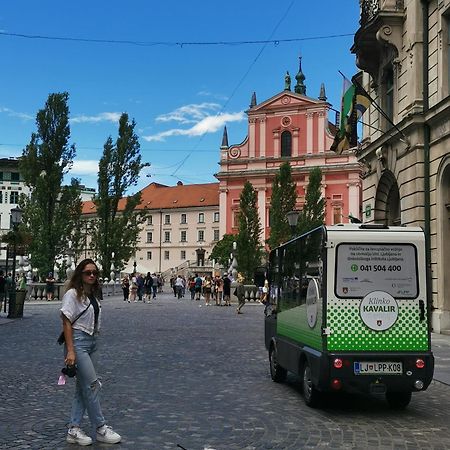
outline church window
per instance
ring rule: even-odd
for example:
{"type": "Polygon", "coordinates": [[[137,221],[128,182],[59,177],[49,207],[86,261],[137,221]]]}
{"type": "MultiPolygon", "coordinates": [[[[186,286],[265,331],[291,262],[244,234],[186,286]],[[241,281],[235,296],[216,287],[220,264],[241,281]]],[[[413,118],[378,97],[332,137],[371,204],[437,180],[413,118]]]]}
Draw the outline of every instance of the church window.
{"type": "Polygon", "coordinates": [[[292,136],[290,132],[288,131],[284,131],[281,135],[281,156],[284,157],[290,157],[292,154],[292,136]]]}

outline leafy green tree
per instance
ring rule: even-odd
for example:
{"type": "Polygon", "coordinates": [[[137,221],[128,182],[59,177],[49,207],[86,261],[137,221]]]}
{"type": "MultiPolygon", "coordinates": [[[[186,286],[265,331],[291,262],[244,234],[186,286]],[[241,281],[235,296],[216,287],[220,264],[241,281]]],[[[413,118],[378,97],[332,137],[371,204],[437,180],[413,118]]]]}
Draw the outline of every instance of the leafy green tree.
{"type": "Polygon", "coordinates": [[[232,234],[225,234],[221,240],[216,243],[210,255],[209,260],[216,260],[221,266],[225,267],[229,267],[229,259],[233,249],[233,242],[236,241],[236,235],[232,234]]]}
{"type": "Polygon", "coordinates": [[[287,213],[294,210],[297,196],[296,185],[292,178],[292,171],[289,162],[285,162],[280,167],[279,171],[275,176],[272,186],[272,190],[270,210],[271,223],[270,224],[270,236],[267,243],[271,249],[275,248],[291,238],[291,230],[287,218],[287,213]]]}
{"type": "Polygon", "coordinates": [[[238,216],[238,232],[236,241],[237,243],[237,253],[238,271],[243,274],[246,282],[252,282],[256,268],[260,265],[262,254],[262,246],[260,241],[260,237],[262,230],[258,214],[257,201],[257,194],[251,183],[248,180],[245,184],[240,196],[240,210],[238,216]]]}
{"type": "Polygon", "coordinates": [[[72,166],[76,152],[74,144],[69,145],[70,133],[68,99],[68,92],[50,94],[43,109],[39,110],[36,117],[37,131],[32,133],[30,142],[23,151],[19,163],[19,169],[26,183],[31,189],[31,197],[21,196],[20,205],[23,210],[23,217],[24,229],[33,236],[29,248],[32,258],[33,266],[37,268],[41,277],[54,270],[56,258],[65,254],[76,223],[81,214],[81,205],[79,181],[74,178],[69,186],[63,186],[63,178],[72,166]]]}
{"type": "Polygon", "coordinates": [[[321,226],[324,222],[326,202],[322,195],[321,187],[322,177],[322,171],[318,166],[310,170],[308,184],[305,199],[305,203],[300,215],[297,227],[298,234],[302,234],[317,227],[321,226]]]}
{"type": "Polygon", "coordinates": [[[111,137],[106,140],[102,157],[99,163],[98,184],[98,193],[94,199],[97,211],[97,217],[92,224],[92,246],[97,254],[102,268],[103,276],[109,278],[112,261],[117,270],[121,270],[129,259],[135,253],[140,227],[145,220],[145,210],[135,210],[141,201],[141,192],[125,197],[126,192],[138,182],[141,169],[149,165],[141,162],[140,145],[134,130],[136,124],[134,120],[130,122],[127,114],[123,113],[120,118],[119,123],[118,137],[115,143],[111,137]],[[114,260],[111,259],[114,252],[114,260]]]}

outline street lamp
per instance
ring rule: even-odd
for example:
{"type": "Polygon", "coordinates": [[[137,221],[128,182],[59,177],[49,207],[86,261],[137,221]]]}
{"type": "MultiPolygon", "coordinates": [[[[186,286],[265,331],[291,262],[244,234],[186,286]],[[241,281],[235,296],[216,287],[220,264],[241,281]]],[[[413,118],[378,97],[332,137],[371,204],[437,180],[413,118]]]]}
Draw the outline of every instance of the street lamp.
{"type": "Polygon", "coordinates": [[[9,300],[8,318],[15,318],[23,316],[23,306],[21,311],[16,311],[16,284],[15,280],[16,264],[17,238],[17,231],[18,227],[22,220],[22,210],[16,207],[16,208],[11,209],[11,222],[13,233],[13,252],[12,279],[10,287],[9,300]]]}
{"type": "Polygon", "coordinates": [[[292,210],[294,211],[291,211],[286,214],[289,225],[291,229],[291,234],[293,237],[296,233],[296,229],[298,220],[300,213],[300,211],[296,210],[292,210]]]}

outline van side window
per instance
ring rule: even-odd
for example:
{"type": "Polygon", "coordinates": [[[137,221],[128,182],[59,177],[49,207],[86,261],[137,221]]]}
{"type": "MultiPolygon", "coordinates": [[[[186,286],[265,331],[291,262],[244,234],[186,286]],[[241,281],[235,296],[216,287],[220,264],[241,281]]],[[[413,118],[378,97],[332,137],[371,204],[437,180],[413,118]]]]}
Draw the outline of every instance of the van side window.
{"type": "Polygon", "coordinates": [[[320,286],[322,286],[322,268],[321,253],[323,232],[321,228],[312,233],[287,244],[281,249],[280,262],[280,281],[281,287],[278,308],[278,312],[285,311],[306,304],[306,299],[309,282],[314,277],[320,286]]]}

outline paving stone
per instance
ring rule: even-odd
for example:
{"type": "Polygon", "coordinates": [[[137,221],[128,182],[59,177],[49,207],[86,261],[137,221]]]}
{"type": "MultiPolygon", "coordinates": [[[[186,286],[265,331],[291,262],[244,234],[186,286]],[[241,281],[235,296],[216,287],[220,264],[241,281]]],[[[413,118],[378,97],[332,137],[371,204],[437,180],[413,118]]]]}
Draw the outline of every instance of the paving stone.
{"type": "MultiPolygon", "coordinates": [[[[284,384],[273,383],[269,376],[267,353],[264,346],[263,308],[259,304],[245,306],[243,315],[236,315],[234,308],[199,308],[198,303],[188,300],[178,301],[168,294],[163,294],[152,304],[124,304],[119,297],[106,297],[103,303],[104,315],[99,367],[102,380],[102,405],[107,420],[123,437],[123,442],[112,448],[156,450],[185,448],[189,450],[336,449],[450,449],[450,387],[434,381],[427,392],[414,395],[410,407],[404,412],[391,412],[384,399],[362,395],[342,395],[328,398],[322,409],[310,409],[303,403],[299,380],[290,374],[284,384]]],[[[0,449],[70,449],[78,447],[65,443],[66,427],[75,380],[70,380],[66,386],[57,386],[56,382],[63,363],[62,348],[55,343],[61,328],[57,302],[27,305],[25,318],[4,323],[0,326],[0,449]]],[[[96,443],[91,448],[104,449],[113,447],[96,443]]]]}

